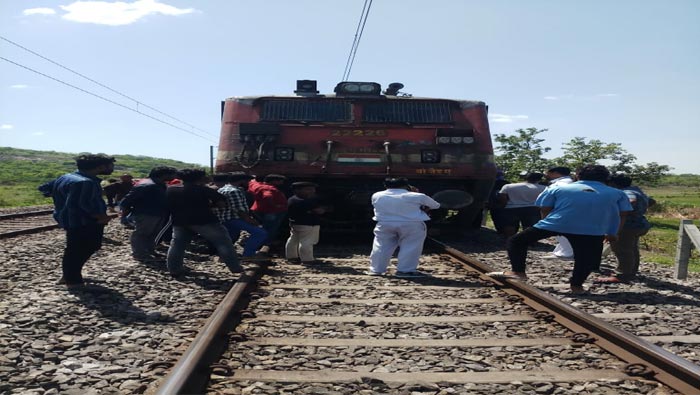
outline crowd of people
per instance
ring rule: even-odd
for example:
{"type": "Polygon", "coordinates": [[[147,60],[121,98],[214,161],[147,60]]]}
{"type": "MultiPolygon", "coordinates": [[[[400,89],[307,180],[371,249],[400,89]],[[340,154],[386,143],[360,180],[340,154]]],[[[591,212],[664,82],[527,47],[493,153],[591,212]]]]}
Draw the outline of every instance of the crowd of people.
{"type": "MultiPolygon", "coordinates": [[[[115,158],[102,154],[84,154],[76,158],[77,171],[66,174],[38,187],[42,193],[53,198],[55,219],[66,232],[66,244],[62,261],[63,276],[60,281],[70,288],[83,286],[82,267],[101,246],[105,226],[113,216],[107,214],[118,207],[123,223],[133,228],[130,239],[133,260],[144,263],[162,262],[173,277],[180,278],[188,271],[184,264],[185,251],[195,237],[203,238],[233,274],[244,270],[240,262],[268,260],[273,249],[277,247],[290,263],[323,264],[314,257],[314,246],[318,243],[322,215],[334,209],[320,200],[316,193],[317,185],[310,182],[291,183],[292,196],[288,197],[284,193],[287,177],[277,174],[269,174],[260,179],[242,172],[208,175],[201,169],[177,169],[165,166],[154,167],[146,178],[135,181],[127,173],[102,188],[100,175],[110,175],[114,170],[115,158]],[[234,246],[242,232],[249,234],[239,257],[234,246]],[[289,224],[289,236],[285,242],[279,238],[286,219],[289,224]],[[167,255],[160,254],[157,247],[163,240],[169,240],[167,255]]],[[[525,280],[528,246],[544,238],[557,237],[557,246],[545,259],[573,260],[574,265],[570,283],[572,294],[584,293],[583,284],[592,272],[599,269],[604,243],[608,243],[618,259],[616,275],[597,278],[598,282],[613,283],[633,281],[639,269],[639,239],[651,228],[644,215],[653,200],[632,184],[631,178],[623,174],[611,175],[603,165],[590,165],[579,169],[574,177],[567,167],[553,167],[545,173],[523,173],[522,182],[508,184],[500,173],[488,204],[495,227],[506,240],[506,248],[511,265],[511,271],[488,273],[494,277],[525,280]]],[[[425,273],[418,270],[430,211],[440,207],[440,203],[411,186],[406,178],[386,178],[385,190],[374,193],[371,198],[376,223],[367,276],[385,276],[392,256],[398,255],[395,277],[425,277],[425,273]]]]}

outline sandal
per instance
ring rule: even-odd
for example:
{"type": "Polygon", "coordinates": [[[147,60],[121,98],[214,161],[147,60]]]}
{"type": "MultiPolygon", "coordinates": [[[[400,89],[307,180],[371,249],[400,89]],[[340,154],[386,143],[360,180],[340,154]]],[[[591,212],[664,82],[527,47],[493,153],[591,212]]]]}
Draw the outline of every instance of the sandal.
{"type": "Polygon", "coordinates": [[[484,274],[488,276],[495,279],[507,279],[524,280],[522,281],[527,280],[527,276],[515,274],[503,271],[496,271],[494,272],[489,272],[484,274]]]}
{"type": "Polygon", "coordinates": [[[594,283],[609,284],[625,283],[625,281],[616,276],[611,276],[609,277],[600,277],[596,279],[593,281],[594,283]]]}

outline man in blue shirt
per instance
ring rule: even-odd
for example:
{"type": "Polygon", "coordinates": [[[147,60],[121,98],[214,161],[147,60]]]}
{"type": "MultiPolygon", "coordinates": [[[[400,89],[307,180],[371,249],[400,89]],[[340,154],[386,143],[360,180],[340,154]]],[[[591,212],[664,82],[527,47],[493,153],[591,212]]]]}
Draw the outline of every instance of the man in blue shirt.
{"type": "Polygon", "coordinates": [[[172,181],[176,177],[177,169],[166,166],[160,166],[152,169],[147,178],[142,180],[130,190],[120,203],[122,218],[131,214],[134,224],[134,230],[130,238],[133,258],[143,263],[155,261],[164,261],[164,257],[157,254],[155,250],[157,235],[168,220],[169,213],[167,207],[166,191],[167,187],[166,182],[172,181]]]}
{"type": "Polygon", "coordinates": [[[576,295],[584,292],[583,284],[592,271],[599,268],[604,240],[615,241],[625,216],[632,208],[625,193],[605,184],[610,175],[607,169],[600,165],[588,165],[579,170],[577,182],[546,189],[538,198],[535,204],[540,207],[542,219],[533,226],[517,234],[507,241],[507,250],[513,271],[492,273],[493,277],[501,277],[525,279],[526,260],[528,245],[539,240],[557,235],[565,236],[571,243],[574,253],[574,266],[570,282],[571,292],[576,295]]]}
{"type": "Polygon", "coordinates": [[[63,280],[68,288],[75,288],[83,285],[82,268],[92,254],[101,248],[104,227],[111,219],[106,212],[107,208],[102,196],[101,180],[96,175],[108,175],[113,173],[115,158],[102,154],[82,154],[76,158],[77,172],[69,173],[42,185],[38,188],[45,196],[53,198],[54,206],[54,217],[60,227],[66,230],[66,244],[62,261],[63,280]]]}

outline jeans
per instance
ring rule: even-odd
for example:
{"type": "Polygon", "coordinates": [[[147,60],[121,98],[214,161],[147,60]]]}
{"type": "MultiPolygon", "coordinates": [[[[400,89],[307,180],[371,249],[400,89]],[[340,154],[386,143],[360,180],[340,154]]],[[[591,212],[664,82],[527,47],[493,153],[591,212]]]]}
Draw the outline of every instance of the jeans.
{"type": "Polygon", "coordinates": [[[230,237],[226,229],[219,223],[212,223],[201,225],[173,226],[173,237],[171,241],[167,256],[167,266],[171,274],[175,275],[183,272],[183,264],[186,246],[188,246],[195,234],[199,234],[208,241],[214,245],[220,258],[226,265],[231,272],[238,273],[243,270],[239,262],[230,237]]]}
{"type": "Polygon", "coordinates": [[[94,224],[76,228],[66,229],[66,244],[62,261],[62,265],[63,277],[67,285],[80,284],[84,282],[81,274],[83,266],[92,255],[101,248],[104,230],[104,225],[94,224]]]}
{"type": "Polygon", "coordinates": [[[301,262],[309,262],[314,261],[314,256],[313,251],[314,245],[318,243],[319,237],[320,225],[290,225],[291,231],[285,246],[285,257],[288,259],[300,258],[301,262]]]}
{"type": "Polygon", "coordinates": [[[133,257],[138,260],[150,259],[155,252],[156,241],[159,231],[163,228],[164,218],[158,216],[146,215],[133,215],[133,217],[135,228],[131,235],[130,240],[133,257]]]}
{"type": "Polygon", "coordinates": [[[570,284],[574,286],[581,286],[592,271],[599,269],[601,260],[604,236],[600,235],[583,235],[555,232],[534,227],[531,227],[524,230],[510,238],[507,243],[507,251],[512,267],[512,271],[517,272],[524,273],[526,268],[526,261],[528,245],[542,239],[557,235],[565,236],[571,244],[574,254],[574,267],[570,280],[570,284]]]}
{"type": "Polygon", "coordinates": [[[622,280],[631,280],[635,278],[638,272],[640,263],[639,238],[648,232],[648,229],[640,228],[623,228],[617,241],[611,241],[610,246],[616,257],[618,262],[616,270],[616,276],[622,280]]]}
{"type": "Polygon", "coordinates": [[[389,265],[392,256],[397,247],[400,247],[398,258],[397,271],[406,272],[411,272],[417,269],[427,231],[426,223],[419,221],[413,222],[378,222],[374,229],[374,238],[372,250],[370,257],[370,271],[378,273],[384,273],[389,265]]]}
{"type": "Polygon", "coordinates": [[[246,257],[253,256],[256,252],[263,244],[267,238],[268,235],[266,230],[241,219],[232,219],[222,224],[227,229],[232,240],[234,242],[239,238],[241,230],[245,231],[251,235],[245,244],[242,256],[246,257]]]}
{"type": "Polygon", "coordinates": [[[263,229],[267,232],[267,237],[263,244],[267,245],[273,242],[277,238],[280,227],[287,213],[285,212],[270,214],[272,213],[255,213],[260,218],[262,225],[263,229]]]}

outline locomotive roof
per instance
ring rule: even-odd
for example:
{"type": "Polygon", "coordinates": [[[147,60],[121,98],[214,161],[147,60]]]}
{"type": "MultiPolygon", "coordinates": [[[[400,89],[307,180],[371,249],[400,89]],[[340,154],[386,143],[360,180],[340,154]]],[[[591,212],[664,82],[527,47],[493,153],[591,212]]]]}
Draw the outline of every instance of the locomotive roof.
{"type": "Polygon", "coordinates": [[[246,100],[273,99],[306,99],[310,98],[315,99],[321,99],[328,98],[333,99],[337,98],[342,99],[359,99],[370,98],[392,100],[441,100],[459,102],[471,106],[485,105],[485,102],[476,100],[466,100],[442,98],[430,97],[414,97],[381,96],[338,96],[334,94],[327,94],[323,95],[308,96],[286,95],[271,95],[249,96],[236,96],[227,98],[226,100],[246,100]]]}

